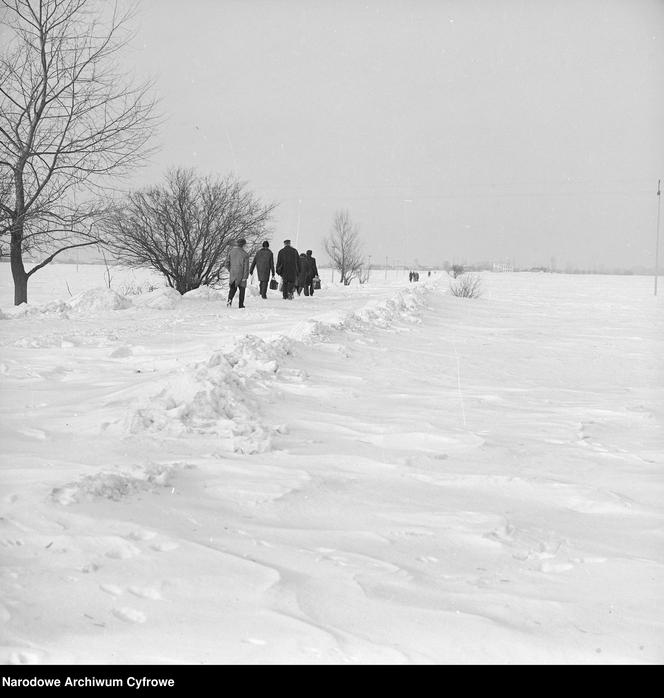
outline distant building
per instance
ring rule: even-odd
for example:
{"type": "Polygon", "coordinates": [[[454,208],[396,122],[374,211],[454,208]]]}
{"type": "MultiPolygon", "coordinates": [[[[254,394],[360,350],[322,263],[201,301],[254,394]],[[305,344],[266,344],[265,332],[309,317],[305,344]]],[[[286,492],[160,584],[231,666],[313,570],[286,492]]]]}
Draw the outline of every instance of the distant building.
{"type": "Polygon", "coordinates": [[[492,272],[514,272],[513,262],[507,261],[505,262],[493,263],[492,268],[492,272]]]}

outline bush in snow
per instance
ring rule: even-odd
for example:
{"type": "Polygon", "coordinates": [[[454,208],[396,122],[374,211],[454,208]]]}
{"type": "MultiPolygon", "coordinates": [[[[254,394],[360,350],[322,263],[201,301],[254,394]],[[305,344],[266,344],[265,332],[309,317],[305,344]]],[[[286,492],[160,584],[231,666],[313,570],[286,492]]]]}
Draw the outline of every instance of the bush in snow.
{"type": "Polygon", "coordinates": [[[106,245],[118,261],[131,267],[150,267],[164,276],[169,286],[183,294],[201,286],[218,284],[226,273],[225,264],[231,247],[237,239],[244,237],[249,243],[247,251],[251,254],[264,237],[274,208],[274,204],[263,204],[243,183],[231,176],[220,179],[199,176],[192,170],[178,168],[168,172],[163,184],[130,193],[111,208],[103,223],[106,245]]]}
{"type": "Polygon", "coordinates": [[[456,297],[473,298],[479,298],[482,292],[481,287],[481,280],[479,275],[471,273],[468,273],[463,275],[454,282],[450,284],[450,293],[456,297]]]}

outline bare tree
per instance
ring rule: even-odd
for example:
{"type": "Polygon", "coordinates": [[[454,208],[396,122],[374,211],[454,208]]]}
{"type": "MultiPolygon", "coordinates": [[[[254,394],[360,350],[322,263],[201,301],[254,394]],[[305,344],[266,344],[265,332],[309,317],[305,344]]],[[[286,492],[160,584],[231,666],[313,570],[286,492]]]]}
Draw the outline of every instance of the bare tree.
{"type": "Polygon", "coordinates": [[[155,102],[149,96],[150,83],[134,86],[129,78],[117,69],[117,54],[128,40],[129,14],[119,14],[115,7],[105,23],[91,13],[88,0],[0,0],[4,33],[10,37],[0,58],[0,251],[9,254],[14,284],[14,304],[27,302],[28,278],[65,250],[98,243],[93,224],[102,208],[95,196],[107,175],[124,175],[147,155],[146,144],[155,126],[155,102]],[[41,260],[27,272],[23,262],[26,254],[41,255],[41,260]]]}
{"type": "Polygon", "coordinates": [[[359,278],[364,264],[357,226],[352,223],[349,212],[345,210],[339,210],[335,214],[332,230],[328,238],[324,240],[324,247],[335,269],[339,270],[343,285],[349,285],[354,278],[359,278]]]}
{"type": "Polygon", "coordinates": [[[119,262],[131,266],[151,267],[164,275],[169,285],[182,293],[195,289],[202,285],[211,285],[221,280],[230,246],[241,237],[247,240],[249,253],[268,232],[268,227],[275,204],[263,204],[247,189],[245,184],[230,176],[223,179],[201,178],[192,170],[175,169],[167,172],[165,184],[129,194],[112,209],[106,217],[103,226],[105,244],[119,262]]]}

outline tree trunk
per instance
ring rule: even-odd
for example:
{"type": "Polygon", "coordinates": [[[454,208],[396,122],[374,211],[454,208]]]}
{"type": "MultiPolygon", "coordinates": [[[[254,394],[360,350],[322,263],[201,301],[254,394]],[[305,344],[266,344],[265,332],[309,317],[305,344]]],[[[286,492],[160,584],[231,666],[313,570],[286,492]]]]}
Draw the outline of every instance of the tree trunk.
{"type": "Polygon", "coordinates": [[[12,269],[14,280],[14,304],[17,306],[23,303],[27,303],[27,287],[28,277],[26,273],[18,274],[12,269]]]}
{"type": "Polygon", "coordinates": [[[22,246],[23,230],[16,226],[12,231],[11,238],[10,259],[10,263],[14,284],[14,304],[18,306],[23,303],[27,303],[27,293],[28,275],[25,269],[22,258],[22,246]]]}

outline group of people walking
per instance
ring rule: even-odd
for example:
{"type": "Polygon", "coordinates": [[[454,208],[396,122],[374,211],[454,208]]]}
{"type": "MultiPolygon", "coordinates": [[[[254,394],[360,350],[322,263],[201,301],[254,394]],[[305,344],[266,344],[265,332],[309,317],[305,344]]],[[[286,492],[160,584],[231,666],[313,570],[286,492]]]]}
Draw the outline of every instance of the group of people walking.
{"type": "Polygon", "coordinates": [[[264,241],[250,264],[249,255],[244,248],[247,244],[245,238],[240,238],[231,249],[226,267],[229,271],[229,289],[227,306],[230,307],[237,291],[239,291],[239,307],[244,308],[245,295],[248,277],[256,270],[259,282],[259,293],[262,298],[267,298],[268,284],[272,288],[278,288],[274,273],[282,278],[281,287],[283,299],[293,300],[295,291],[299,295],[304,291],[304,296],[313,296],[315,288],[319,286],[318,270],[315,259],[312,255],[312,249],[300,254],[292,245],[289,239],[284,240],[284,245],[277,255],[276,268],[273,254],[269,247],[268,241],[264,241]]]}

